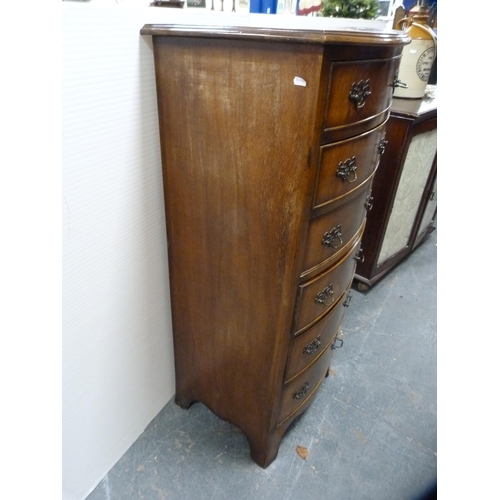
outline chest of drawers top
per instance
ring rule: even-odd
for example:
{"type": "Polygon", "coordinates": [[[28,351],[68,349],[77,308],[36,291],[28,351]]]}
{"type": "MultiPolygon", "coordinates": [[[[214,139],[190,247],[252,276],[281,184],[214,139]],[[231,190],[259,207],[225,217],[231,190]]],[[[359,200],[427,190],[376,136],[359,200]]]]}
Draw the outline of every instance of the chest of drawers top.
{"type": "Polygon", "coordinates": [[[285,20],[269,16],[247,16],[243,18],[235,16],[235,23],[230,23],[220,19],[198,17],[195,23],[180,22],[144,25],[140,31],[142,35],[173,36],[179,36],[185,38],[211,38],[264,40],[273,41],[329,45],[337,45],[341,43],[357,45],[361,44],[377,46],[398,45],[410,43],[409,37],[402,31],[386,29],[382,29],[374,23],[369,25],[362,21],[358,23],[353,21],[333,19],[289,18],[285,20]]]}

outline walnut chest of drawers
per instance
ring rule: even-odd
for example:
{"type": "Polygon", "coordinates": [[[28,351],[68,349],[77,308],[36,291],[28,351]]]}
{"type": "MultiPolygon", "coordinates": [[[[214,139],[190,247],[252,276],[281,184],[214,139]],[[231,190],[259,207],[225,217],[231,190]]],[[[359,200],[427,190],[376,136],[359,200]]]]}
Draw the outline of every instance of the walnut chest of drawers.
{"type": "Polygon", "coordinates": [[[370,187],[384,143],[384,132],[403,45],[410,40],[400,31],[286,29],[165,25],[145,25],[140,33],[153,36],[163,170],[175,359],[176,403],[186,409],[192,402],[201,401],[219,417],[238,426],[248,439],[252,459],[263,468],[274,460],[287,426],[310,405],[327,373],[347,301],[370,198],[370,187]]]}

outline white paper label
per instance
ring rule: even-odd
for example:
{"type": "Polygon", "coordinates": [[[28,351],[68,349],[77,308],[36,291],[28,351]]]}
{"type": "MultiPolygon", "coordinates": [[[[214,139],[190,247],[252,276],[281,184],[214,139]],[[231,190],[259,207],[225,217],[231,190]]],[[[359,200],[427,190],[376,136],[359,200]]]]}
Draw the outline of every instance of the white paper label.
{"type": "Polygon", "coordinates": [[[296,76],[293,81],[294,85],[299,86],[306,87],[307,84],[305,80],[302,78],[298,76],[296,76]]]}

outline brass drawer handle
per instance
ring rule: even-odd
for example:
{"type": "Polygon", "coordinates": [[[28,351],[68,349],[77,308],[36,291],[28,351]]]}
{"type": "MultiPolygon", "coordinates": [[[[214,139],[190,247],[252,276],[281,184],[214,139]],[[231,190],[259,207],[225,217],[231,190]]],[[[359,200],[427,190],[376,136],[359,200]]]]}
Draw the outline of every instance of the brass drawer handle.
{"type": "Polygon", "coordinates": [[[343,345],[343,340],[341,339],[335,338],[333,342],[330,347],[332,351],[333,350],[339,348],[341,348],[343,345]],[[336,345],[337,343],[338,341],[340,344],[341,345],[336,345]]]}
{"type": "Polygon", "coordinates": [[[322,304],[328,307],[328,306],[332,305],[335,301],[334,297],[333,296],[334,292],[333,287],[334,287],[333,283],[330,283],[330,284],[317,294],[315,299],[315,303],[322,304]],[[326,303],[326,300],[330,297],[330,303],[326,303]]]}
{"type": "Polygon", "coordinates": [[[359,247],[355,254],[354,259],[359,261],[362,263],[363,263],[365,259],[364,258],[364,253],[362,248],[360,247],[359,247]]]}
{"type": "Polygon", "coordinates": [[[335,249],[340,248],[343,244],[341,226],[339,223],[335,228],[333,228],[329,231],[325,232],[323,236],[322,243],[324,245],[335,249]],[[335,247],[334,242],[339,239],[339,245],[335,247]]]}
{"type": "Polygon", "coordinates": [[[368,212],[369,211],[373,208],[373,197],[370,192],[370,194],[367,196],[364,206],[368,212]]]}
{"type": "Polygon", "coordinates": [[[393,89],[398,88],[398,87],[407,89],[408,87],[408,85],[397,78],[397,74],[394,78],[393,82],[390,86],[394,87],[393,88],[393,89]]]}
{"type": "Polygon", "coordinates": [[[350,303],[352,299],[352,294],[351,296],[350,292],[343,303],[344,308],[345,307],[349,307],[350,305],[350,303]]]}
{"type": "Polygon", "coordinates": [[[355,104],[358,109],[364,106],[368,97],[371,95],[370,84],[370,80],[368,79],[366,80],[361,80],[357,83],[352,83],[349,95],[349,99],[355,104]]]}
{"type": "Polygon", "coordinates": [[[319,347],[321,344],[321,339],[319,334],[315,339],[305,346],[303,350],[303,354],[311,354],[315,352],[319,347]]]}
{"type": "Polygon", "coordinates": [[[336,176],[342,178],[342,180],[349,183],[354,183],[357,179],[357,171],[356,156],[347,159],[339,163],[336,172],[336,176]]]}
{"type": "Polygon", "coordinates": [[[299,399],[304,396],[307,392],[309,388],[309,383],[307,380],[304,385],[297,391],[294,394],[294,399],[299,399]]]}
{"type": "Polygon", "coordinates": [[[378,152],[380,155],[384,154],[385,151],[388,143],[388,140],[384,139],[381,139],[378,146],[378,152]]]}

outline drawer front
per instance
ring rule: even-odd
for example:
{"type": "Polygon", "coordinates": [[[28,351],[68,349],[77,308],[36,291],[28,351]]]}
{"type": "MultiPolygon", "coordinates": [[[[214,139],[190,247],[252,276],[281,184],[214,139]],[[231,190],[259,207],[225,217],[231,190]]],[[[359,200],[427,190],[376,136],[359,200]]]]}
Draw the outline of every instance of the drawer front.
{"type": "Polygon", "coordinates": [[[330,82],[325,112],[324,125],[325,131],[338,128],[343,128],[358,122],[367,121],[371,118],[382,113],[389,108],[392,101],[393,87],[394,80],[396,76],[400,58],[389,58],[374,60],[339,62],[332,62],[330,70],[330,82]]]}
{"type": "Polygon", "coordinates": [[[328,204],[344,196],[353,191],[366,181],[376,168],[381,154],[385,149],[385,121],[374,130],[352,139],[320,147],[320,160],[313,204],[314,209],[328,204]]]}
{"type": "Polygon", "coordinates": [[[372,178],[365,185],[361,187],[357,196],[333,211],[310,221],[308,230],[305,259],[301,276],[306,275],[322,265],[327,264],[329,260],[333,261],[342,249],[353,242],[353,238],[360,232],[368,208],[371,201],[370,193],[372,178]]]}
{"type": "Polygon", "coordinates": [[[278,419],[278,425],[291,416],[316,393],[329,368],[332,355],[332,351],[328,345],[317,361],[307,370],[283,389],[279,416],[278,419]]]}
{"type": "Polygon", "coordinates": [[[319,358],[326,346],[330,345],[333,339],[337,334],[346,309],[345,303],[349,290],[346,290],[340,300],[330,313],[318,323],[301,335],[290,342],[290,345],[285,376],[285,383],[307,368],[319,358]]]}
{"type": "Polygon", "coordinates": [[[352,248],[340,261],[323,273],[299,286],[297,304],[295,326],[293,330],[295,335],[311,325],[316,321],[323,317],[332,309],[351,281],[354,274],[356,262],[355,256],[360,244],[359,238],[356,243],[352,248]]]}

